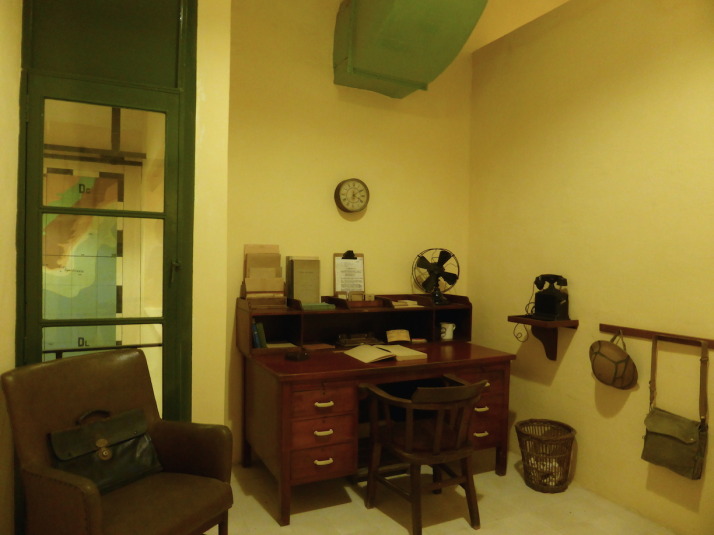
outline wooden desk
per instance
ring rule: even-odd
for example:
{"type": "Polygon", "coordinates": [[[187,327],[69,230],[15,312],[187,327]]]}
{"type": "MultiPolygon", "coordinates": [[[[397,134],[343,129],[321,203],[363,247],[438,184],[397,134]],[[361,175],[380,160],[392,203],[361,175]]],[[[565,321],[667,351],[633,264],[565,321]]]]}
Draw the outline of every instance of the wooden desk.
{"type": "Polygon", "coordinates": [[[431,378],[450,373],[472,381],[488,379],[490,385],[477,409],[472,428],[473,440],[477,449],[496,447],[496,472],[503,476],[506,471],[507,438],[510,362],[515,355],[461,341],[420,344],[413,347],[428,353],[428,359],[402,362],[387,361],[367,365],[337,351],[323,350],[310,352],[310,360],[296,362],[286,360],[283,353],[249,353],[244,356],[244,424],[242,460],[244,466],[250,466],[252,451],[261,459],[277,480],[279,492],[279,509],[278,522],[282,525],[289,525],[291,488],[300,484],[350,475],[357,471],[358,445],[358,384],[363,383],[377,384],[431,378]]]}

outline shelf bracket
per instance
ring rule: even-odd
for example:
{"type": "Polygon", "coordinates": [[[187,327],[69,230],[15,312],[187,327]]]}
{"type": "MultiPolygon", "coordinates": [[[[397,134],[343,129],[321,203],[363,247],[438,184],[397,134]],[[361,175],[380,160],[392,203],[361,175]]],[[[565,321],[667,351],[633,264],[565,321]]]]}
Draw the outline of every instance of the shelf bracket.
{"type": "Polygon", "coordinates": [[[559,320],[549,321],[536,319],[528,315],[508,316],[508,322],[530,325],[533,336],[541,342],[544,348],[546,357],[554,362],[557,358],[558,332],[558,328],[564,328],[577,329],[579,322],[578,320],[559,320]]]}

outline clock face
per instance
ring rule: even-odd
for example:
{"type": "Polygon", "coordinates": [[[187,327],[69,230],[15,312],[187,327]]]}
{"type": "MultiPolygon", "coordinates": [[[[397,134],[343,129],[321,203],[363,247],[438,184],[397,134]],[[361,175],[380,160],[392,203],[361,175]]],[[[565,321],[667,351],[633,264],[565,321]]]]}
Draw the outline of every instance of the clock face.
{"type": "Polygon", "coordinates": [[[362,181],[356,178],[350,178],[339,183],[335,190],[334,198],[339,209],[346,212],[358,212],[366,208],[369,201],[369,191],[367,185],[362,181]]]}

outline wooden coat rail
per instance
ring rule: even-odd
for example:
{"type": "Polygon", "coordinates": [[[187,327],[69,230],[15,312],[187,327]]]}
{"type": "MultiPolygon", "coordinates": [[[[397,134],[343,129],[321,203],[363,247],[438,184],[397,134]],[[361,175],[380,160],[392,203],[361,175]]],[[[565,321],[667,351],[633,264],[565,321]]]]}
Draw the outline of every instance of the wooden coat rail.
{"type": "Polygon", "coordinates": [[[640,329],[604,324],[600,324],[600,331],[614,334],[622,331],[623,336],[628,336],[640,338],[652,338],[657,335],[659,340],[669,342],[694,346],[700,346],[701,341],[707,341],[710,347],[714,347],[714,340],[673,334],[649,330],[640,329]]]}

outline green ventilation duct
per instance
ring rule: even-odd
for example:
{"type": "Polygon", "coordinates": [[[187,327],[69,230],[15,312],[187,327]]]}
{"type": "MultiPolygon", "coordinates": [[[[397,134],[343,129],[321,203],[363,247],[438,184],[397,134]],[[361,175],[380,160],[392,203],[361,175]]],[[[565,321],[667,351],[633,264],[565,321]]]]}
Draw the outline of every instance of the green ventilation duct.
{"type": "Polygon", "coordinates": [[[333,56],[335,84],[374,91],[395,98],[402,98],[418,89],[424,90],[456,57],[471,34],[486,5],[487,0],[343,0],[338,12],[335,30],[333,56]]]}

